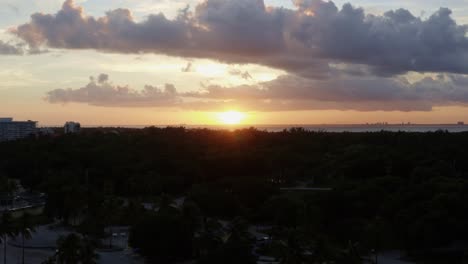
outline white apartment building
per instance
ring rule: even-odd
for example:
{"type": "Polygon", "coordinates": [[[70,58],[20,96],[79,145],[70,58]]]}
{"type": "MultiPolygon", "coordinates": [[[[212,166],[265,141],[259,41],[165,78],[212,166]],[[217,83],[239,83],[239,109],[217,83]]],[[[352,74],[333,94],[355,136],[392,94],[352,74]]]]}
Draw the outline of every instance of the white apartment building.
{"type": "Polygon", "coordinates": [[[65,134],[75,134],[80,132],[81,127],[80,123],[76,122],[66,122],[64,126],[64,130],[65,134]]]}
{"type": "Polygon", "coordinates": [[[8,141],[15,140],[28,137],[28,136],[36,134],[37,130],[37,122],[29,120],[27,121],[13,121],[13,118],[0,118],[0,141],[8,141]]]}

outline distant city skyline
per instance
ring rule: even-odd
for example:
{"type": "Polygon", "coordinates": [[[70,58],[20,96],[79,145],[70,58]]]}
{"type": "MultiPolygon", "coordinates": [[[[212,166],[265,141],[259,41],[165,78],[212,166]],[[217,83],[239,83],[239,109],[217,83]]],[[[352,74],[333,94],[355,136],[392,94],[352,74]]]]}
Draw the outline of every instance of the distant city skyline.
{"type": "Polygon", "coordinates": [[[40,1],[18,0],[0,0],[0,116],[13,117],[17,120],[38,120],[40,126],[62,126],[66,121],[75,120],[86,126],[111,125],[141,125],[290,124],[362,124],[379,122],[429,124],[454,124],[468,121],[468,0],[424,1],[357,0],[345,1],[299,0],[92,0],[46,0],[40,1]]]}

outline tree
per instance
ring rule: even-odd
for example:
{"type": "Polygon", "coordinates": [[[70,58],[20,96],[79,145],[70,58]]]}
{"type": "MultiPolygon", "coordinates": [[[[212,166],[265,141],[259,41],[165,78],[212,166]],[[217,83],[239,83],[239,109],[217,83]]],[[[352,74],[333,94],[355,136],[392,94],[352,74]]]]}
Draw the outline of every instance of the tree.
{"type": "Polygon", "coordinates": [[[218,242],[211,245],[206,254],[201,256],[199,263],[206,264],[219,263],[222,258],[223,263],[231,264],[240,263],[244,263],[248,264],[252,263],[256,263],[256,259],[252,252],[252,246],[248,231],[248,224],[244,219],[237,217],[228,225],[227,232],[219,233],[213,232],[212,235],[218,235],[218,238],[212,236],[211,241],[218,242]]]}
{"type": "Polygon", "coordinates": [[[56,264],[56,257],[54,256],[52,256],[48,258],[41,263],[42,264],[56,264]]]}
{"type": "Polygon", "coordinates": [[[232,220],[228,227],[228,232],[229,230],[228,236],[230,240],[247,241],[251,240],[250,239],[250,235],[248,231],[249,226],[248,222],[244,219],[240,217],[236,217],[236,218],[232,220]]]}
{"type": "Polygon", "coordinates": [[[90,238],[85,237],[82,241],[80,259],[82,264],[96,264],[99,256],[98,255],[95,251],[96,247],[95,242],[89,239],[90,238]]]}
{"type": "Polygon", "coordinates": [[[132,247],[140,249],[141,253],[145,256],[163,263],[170,263],[189,259],[192,255],[193,251],[193,235],[187,222],[179,215],[170,211],[169,212],[154,214],[149,214],[143,217],[141,221],[132,227],[129,241],[132,247]]]}
{"type": "Polygon", "coordinates": [[[112,198],[110,198],[105,201],[102,207],[102,215],[104,222],[107,227],[109,227],[109,248],[112,248],[113,236],[113,230],[112,225],[114,225],[117,220],[122,206],[122,202],[116,199],[112,198]]]}
{"type": "MultiPolygon", "coordinates": [[[[298,232],[292,229],[287,231],[287,240],[284,244],[284,250],[281,262],[281,264],[299,264],[304,263],[305,259],[304,253],[305,249],[298,232]]],[[[322,262],[317,262],[320,263],[322,262]]]]}
{"type": "Polygon", "coordinates": [[[224,231],[222,230],[222,226],[217,220],[211,219],[205,219],[203,226],[203,228],[195,239],[195,242],[197,254],[198,257],[207,255],[211,251],[215,249],[223,243],[224,231]]]}
{"type": "Polygon", "coordinates": [[[0,234],[2,238],[1,239],[3,244],[4,250],[4,264],[8,263],[7,262],[7,257],[6,259],[7,253],[7,243],[8,237],[14,237],[16,234],[15,230],[13,226],[11,216],[9,212],[5,211],[3,213],[0,228],[0,234]]]}
{"type": "Polygon", "coordinates": [[[196,203],[190,200],[186,199],[183,205],[182,209],[182,213],[185,220],[190,228],[191,232],[195,232],[202,226],[203,222],[203,218],[200,209],[196,203]]]}
{"type": "Polygon", "coordinates": [[[22,263],[25,264],[25,239],[31,239],[32,237],[32,233],[34,233],[35,232],[34,223],[32,219],[31,215],[25,212],[19,220],[19,224],[17,227],[17,233],[21,236],[22,242],[22,263]]]}
{"type": "Polygon", "coordinates": [[[65,237],[60,237],[57,242],[58,249],[57,252],[57,264],[96,264],[97,262],[98,256],[95,251],[95,243],[86,237],[84,239],[76,234],[71,234],[65,237]]]}
{"type": "Polygon", "coordinates": [[[57,241],[58,250],[57,255],[57,262],[60,264],[75,264],[79,263],[80,259],[80,255],[81,239],[78,235],[75,234],[71,234],[65,237],[60,237],[57,241]]]}
{"type": "Polygon", "coordinates": [[[0,192],[5,193],[11,196],[16,190],[17,192],[18,187],[17,183],[13,180],[11,180],[3,176],[4,177],[0,177],[0,192]]]}
{"type": "Polygon", "coordinates": [[[301,199],[283,194],[284,195],[279,196],[275,196],[268,200],[263,209],[264,218],[265,217],[275,224],[281,227],[290,228],[295,228],[299,225],[304,221],[306,205],[304,203],[301,199]]]}

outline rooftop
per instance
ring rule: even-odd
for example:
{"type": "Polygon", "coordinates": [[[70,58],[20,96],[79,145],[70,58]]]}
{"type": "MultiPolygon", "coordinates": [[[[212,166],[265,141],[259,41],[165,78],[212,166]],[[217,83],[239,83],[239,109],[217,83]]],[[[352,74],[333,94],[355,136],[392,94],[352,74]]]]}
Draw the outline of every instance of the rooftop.
{"type": "Polygon", "coordinates": [[[13,120],[13,118],[0,118],[0,122],[12,122],[13,120]]]}
{"type": "Polygon", "coordinates": [[[26,121],[14,121],[14,119],[9,117],[7,118],[3,117],[1,118],[0,119],[0,123],[37,123],[37,121],[28,120],[26,121]]]}

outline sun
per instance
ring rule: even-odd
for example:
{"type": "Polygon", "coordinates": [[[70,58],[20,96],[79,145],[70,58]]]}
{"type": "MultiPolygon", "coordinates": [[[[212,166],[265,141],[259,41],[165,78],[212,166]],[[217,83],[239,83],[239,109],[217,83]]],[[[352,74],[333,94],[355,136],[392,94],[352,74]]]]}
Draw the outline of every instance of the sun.
{"type": "Polygon", "coordinates": [[[225,111],[227,112],[222,112],[217,114],[218,119],[220,123],[228,125],[235,125],[239,124],[244,120],[246,116],[244,113],[236,111],[225,111]]]}

